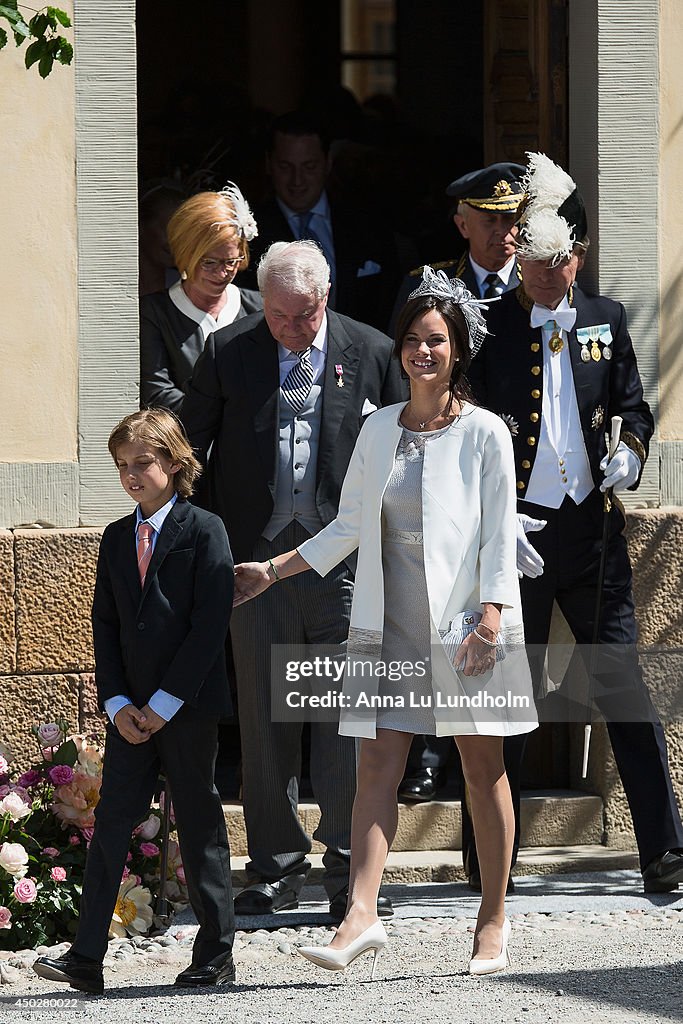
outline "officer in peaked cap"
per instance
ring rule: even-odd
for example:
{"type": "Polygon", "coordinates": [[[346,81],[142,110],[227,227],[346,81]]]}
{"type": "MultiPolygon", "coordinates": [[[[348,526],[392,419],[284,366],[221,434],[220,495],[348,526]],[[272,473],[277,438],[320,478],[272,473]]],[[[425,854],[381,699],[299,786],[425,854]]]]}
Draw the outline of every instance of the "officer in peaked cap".
{"type": "MultiPolygon", "coordinates": [[[[607,297],[586,294],[576,282],[588,245],[586,212],[573,178],[542,154],[530,154],[517,250],[524,283],[489,308],[487,338],[467,373],[478,403],[501,415],[511,430],[517,475],[518,509],[518,564],[525,633],[535,680],[540,683],[542,660],[548,640],[553,604],[556,600],[581,650],[592,644],[604,521],[608,530],[597,639],[599,664],[591,681],[593,702],[606,721],[613,752],[631,813],[646,892],[668,892],[683,882],[683,828],[669,772],[664,730],[651,701],[638,660],[631,566],[623,532],[625,521],[619,502],[604,504],[604,491],[620,492],[638,487],[654,428],[653,416],[646,402],[623,306],[607,297]],[[620,446],[608,456],[604,436],[614,415],[623,418],[620,446]]],[[[541,703],[538,716],[555,721],[574,720],[571,697],[584,723],[590,712],[568,683],[541,703]]]]}
{"type": "MultiPolygon", "coordinates": [[[[517,286],[519,282],[515,251],[517,209],[524,198],[521,183],[525,168],[519,164],[500,162],[466,174],[451,183],[445,193],[455,200],[454,223],[469,245],[460,259],[430,265],[435,269],[442,269],[450,278],[459,277],[476,297],[496,297],[517,286]]],[[[395,323],[397,315],[422,273],[421,265],[409,273],[402,283],[392,315],[391,329],[395,323]]]]}

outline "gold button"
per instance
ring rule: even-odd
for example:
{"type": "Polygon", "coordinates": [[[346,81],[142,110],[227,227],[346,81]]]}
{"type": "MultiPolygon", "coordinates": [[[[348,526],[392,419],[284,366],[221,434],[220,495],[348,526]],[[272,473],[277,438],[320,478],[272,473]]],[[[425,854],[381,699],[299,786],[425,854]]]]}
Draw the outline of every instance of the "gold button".
{"type": "Polygon", "coordinates": [[[539,414],[535,412],[534,412],[530,414],[530,421],[534,423],[538,421],[539,419],[539,414]]]}
{"type": "Polygon", "coordinates": [[[567,483],[568,482],[566,477],[563,477],[562,480],[563,483],[567,483]]]}
{"type": "Polygon", "coordinates": [[[527,440],[527,444],[530,446],[535,446],[536,442],[536,438],[534,437],[528,437],[527,440]]]}
{"type": "Polygon", "coordinates": [[[541,367],[536,365],[537,366],[532,366],[531,371],[532,374],[536,376],[540,374],[541,372],[541,367]]]}
{"type": "Polygon", "coordinates": [[[537,389],[533,389],[531,392],[531,397],[535,399],[537,399],[541,397],[541,391],[537,389]]]}
{"type": "Polygon", "coordinates": [[[530,461],[526,459],[522,461],[522,468],[526,469],[530,469],[531,467],[531,463],[530,461]]]}
{"type": "Polygon", "coordinates": [[[521,490],[525,489],[526,485],[524,481],[518,481],[517,484],[517,490],[521,490]]]}
{"type": "Polygon", "coordinates": [[[560,467],[564,467],[564,460],[562,459],[560,459],[559,462],[560,467]]]}
{"type": "Polygon", "coordinates": [[[539,343],[535,342],[533,342],[530,347],[532,352],[537,352],[539,351],[540,347],[539,343]]]}

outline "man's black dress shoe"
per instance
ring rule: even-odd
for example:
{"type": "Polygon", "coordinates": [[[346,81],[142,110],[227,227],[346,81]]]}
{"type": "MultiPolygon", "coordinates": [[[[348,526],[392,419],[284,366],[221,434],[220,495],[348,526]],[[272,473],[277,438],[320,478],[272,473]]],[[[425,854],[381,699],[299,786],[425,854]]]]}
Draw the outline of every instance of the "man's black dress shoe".
{"type": "MultiPolygon", "coordinates": [[[[348,898],[348,888],[338,893],[334,898],[330,900],[329,908],[329,912],[334,924],[339,924],[345,916],[348,898]]],[[[388,897],[382,896],[378,896],[377,903],[377,914],[379,918],[388,918],[393,917],[394,913],[393,905],[388,897]]]]}
{"type": "Polygon", "coordinates": [[[191,965],[178,975],[175,981],[175,986],[188,987],[208,986],[234,983],[236,975],[232,954],[225,957],[220,957],[203,966],[197,966],[191,965]]]}
{"type": "Polygon", "coordinates": [[[96,961],[81,959],[68,952],[58,958],[52,958],[45,956],[39,956],[33,964],[33,970],[40,977],[46,980],[66,983],[75,989],[89,993],[102,994],[104,990],[103,971],[102,964],[96,961]]]}
{"type": "MultiPolygon", "coordinates": [[[[475,870],[469,875],[468,882],[469,888],[475,892],[480,893],[482,892],[481,876],[479,871],[475,870]]],[[[509,875],[506,889],[506,893],[509,895],[515,892],[515,887],[512,876],[509,875]]]]}
{"type": "Polygon", "coordinates": [[[427,802],[433,800],[438,790],[446,784],[446,770],[439,768],[424,768],[419,769],[404,777],[398,789],[398,798],[413,802],[427,802]]]}
{"type": "Polygon", "coordinates": [[[240,915],[260,915],[272,913],[288,909],[294,909],[298,907],[298,894],[289,887],[285,879],[272,882],[257,882],[243,889],[234,899],[234,913],[240,915]]]}
{"type": "Polygon", "coordinates": [[[660,893],[674,891],[680,882],[683,882],[683,852],[668,851],[653,859],[642,872],[645,893],[660,893]]]}

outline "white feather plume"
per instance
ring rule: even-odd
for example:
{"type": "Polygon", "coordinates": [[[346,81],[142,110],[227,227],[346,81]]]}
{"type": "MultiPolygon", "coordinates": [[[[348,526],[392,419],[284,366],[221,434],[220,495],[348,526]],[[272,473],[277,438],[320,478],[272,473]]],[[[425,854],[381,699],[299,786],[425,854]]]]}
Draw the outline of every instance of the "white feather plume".
{"type": "Polygon", "coordinates": [[[551,209],[556,211],[576,188],[576,184],[568,173],[542,153],[527,153],[528,161],[528,170],[522,182],[522,186],[529,198],[527,209],[529,215],[538,210],[551,209]]]}
{"type": "Polygon", "coordinates": [[[517,256],[527,260],[540,261],[548,261],[553,267],[563,259],[571,257],[575,241],[574,232],[565,218],[558,216],[555,209],[533,209],[524,221],[523,232],[517,246],[517,256]]]}
{"type": "Polygon", "coordinates": [[[232,204],[235,214],[233,222],[247,242],[252,241],[258,234],[257,224],[250,208],[239,187],[234,182],[228,182],[219,194],[227,199],[232,204]]]}

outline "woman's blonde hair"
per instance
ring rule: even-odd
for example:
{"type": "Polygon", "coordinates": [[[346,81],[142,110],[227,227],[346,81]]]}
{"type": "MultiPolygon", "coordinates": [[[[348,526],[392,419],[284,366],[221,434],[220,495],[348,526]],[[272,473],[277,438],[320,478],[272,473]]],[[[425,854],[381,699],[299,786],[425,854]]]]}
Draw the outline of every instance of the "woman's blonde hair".
{"type": "Polygon", "coordinates": [[[232,243],[236,244],[243,259],[239,266],[240,271],[246,269],[249,263],[249,247],[239,228],[234,204],[226,195],[216,192],[201,192],[184,201],[170,219],[167,229],[167,237],[176,267],[191,281],[194,277],[200,260],[216,247],[232,243]]]}
{"type": "Polygon", "coordinates": [[[161,408],[149,408],[126,416],[111,432],[108,443],[108,448],[115,463],[117,463],[119,449],[123,445],[138,441],[145,442],[162,454],[174,464],[179,464],[180,468],[174,477],[174,487],[179,496],[187,499],[193,493],[194,485],[202,471],[202,467],[194,455],[180,422],[171,411],[161,408]]]}

